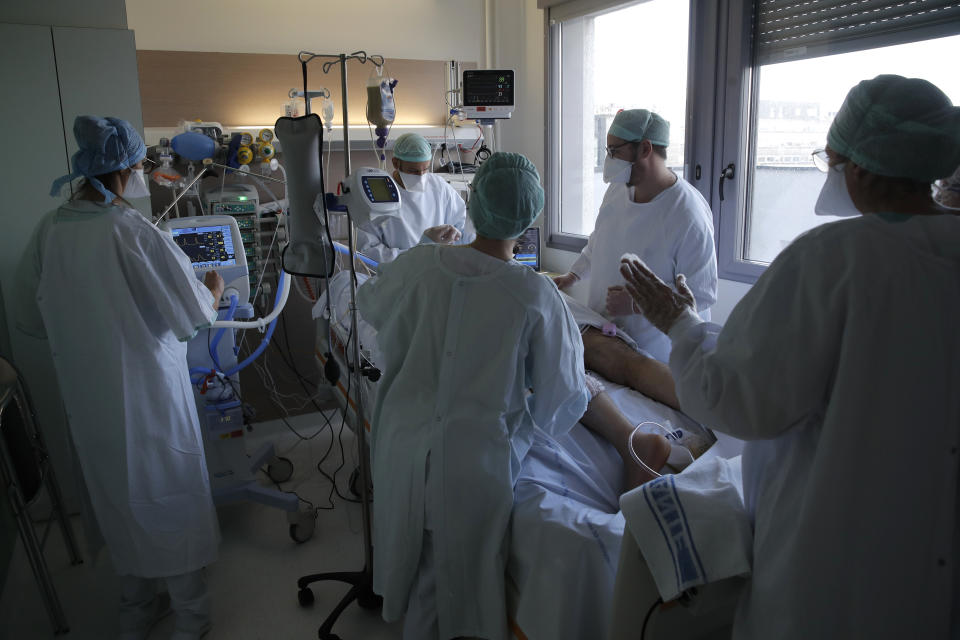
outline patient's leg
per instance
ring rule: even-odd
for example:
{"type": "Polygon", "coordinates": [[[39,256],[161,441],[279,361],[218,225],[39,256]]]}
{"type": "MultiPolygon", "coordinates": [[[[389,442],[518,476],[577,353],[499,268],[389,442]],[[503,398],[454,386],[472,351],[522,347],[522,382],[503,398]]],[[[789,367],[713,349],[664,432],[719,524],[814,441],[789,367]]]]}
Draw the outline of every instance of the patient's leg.
{"type": "MultiPolygon", "coordinates": [[[[624,464],[624,491],[628,491],[656,477],[641,465],[636,462],[629,452],[628,441],[635,427],[619,410],[607,394],[601,390],[590,402],[580,422],[612,444],[621,456],[624,464]]],[[[633,442],[634,449],[639,457],[653,470],[661,469],[670,455],[671,447],[667,440],[662,435],[641,433],[635,436],[633,442]]]]}
{"type": "Polygon", "coordinates": [[[664,404],[676,409],[680,409],[672,376],[666,364],[637,352],[621,339],[604,335],[601,331],[589,326],[583,334],[585,368],[596,372],[611,382],[630,387],[664,404]]]}

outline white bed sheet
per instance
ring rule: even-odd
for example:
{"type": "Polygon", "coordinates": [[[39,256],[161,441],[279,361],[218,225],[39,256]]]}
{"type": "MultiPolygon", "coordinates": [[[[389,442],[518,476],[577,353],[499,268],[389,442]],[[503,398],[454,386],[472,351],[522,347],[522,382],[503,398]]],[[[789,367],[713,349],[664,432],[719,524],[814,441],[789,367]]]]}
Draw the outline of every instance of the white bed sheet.
{"type": "MultiPolygon", "coordinates": [[[[516,637],[532,640],[577,640],[607,637],[614,586],[625,522],[619,508],[623,471],[622,462],[612,446],[579,424],[563,437],[553,438],[540,431],[524,463],[515,491],[515,500],[510,535],[510,555],[508,563],[510,623],[516,637]]],[[[651,420],[675,429],[702,430],[700,426],[684,415],[629,388],[606,382],[607,392],[623,413],[634,423],[651,420]]],[[[349,274],[341,271],[330,280],[330,298],[333,311],[329,324],[345,344],[349,333],[349,274]]],[[[360,342],[374,363],[382,362],[375,331],[360,319],[360,342]]],[[[314,306],[313,318],[327,320],[325,294],[314,306]]],[[[738,448],[722,437],[707,455],[725,447],[738,448]]],[[[372,407],[376,385],[370,384],[370,395],[364,398],[367,407],[372,407]]],[[[367,277],[358,275],[361,284],[367,277]]]]}

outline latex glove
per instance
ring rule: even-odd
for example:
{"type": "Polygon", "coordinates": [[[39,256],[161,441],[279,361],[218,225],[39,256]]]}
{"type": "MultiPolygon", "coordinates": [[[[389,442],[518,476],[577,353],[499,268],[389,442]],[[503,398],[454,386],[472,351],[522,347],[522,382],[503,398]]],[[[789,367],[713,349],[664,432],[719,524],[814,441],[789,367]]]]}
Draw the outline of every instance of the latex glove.
{"type": "Polygon", "coordinates": [[[553,280],[557,287],[561,290],[565,289],[571,286],[580,279],[579,276],[571,272],[566,273],[566,274],[554,277],[553,280]]]}
{"type": "Polygon", "coordinates": [[[459,240],[461,236],[460,231],[455,227],[449,224],[445,224],[432,227],[425,230],[424,235],[428,237],[432,242],[439,244],[450,244],[459,240]]]}
{"type": "Polygon", "coordinates": [[[214,300],[213,305],[215,309],[219,307],[219,302],[223,294],[225,286],[225,282],[218,272],[214,270],[210,270],[205,273],[204,278],[204,284],[213,295],[215,299],[214,300]]]}
{"type": "Polygon", "coordinates": [[[671,289],[636,256],[624,256],[621,261],[620,270],[627,282],[626,287],[646,318],[661,331],[666,334],[687,308],[696,313],[695,298],[686,283],[684,274],[677,275],[675,284],[677,291],[671,289]]]}
{"type": "Polygon", "coordinates": [[[642,312],[635,302],[629,291],[623,286],[612,286],[608,288],[606,302],[606,308],[609,315],[614,316],[623,316],[634,315],[642,312]]]}

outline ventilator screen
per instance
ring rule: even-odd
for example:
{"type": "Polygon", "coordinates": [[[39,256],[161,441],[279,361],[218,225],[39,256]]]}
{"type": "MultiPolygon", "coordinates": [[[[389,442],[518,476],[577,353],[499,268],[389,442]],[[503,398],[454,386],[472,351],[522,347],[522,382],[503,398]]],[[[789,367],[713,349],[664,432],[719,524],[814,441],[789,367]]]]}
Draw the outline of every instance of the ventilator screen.
{"type": "Polygon", "coordinates": [[[232,265],[236,265],[236,255],[233,241],[233,237],[230,225],[218,225],[214,226],[175,228],[172,233],[174,239],[177,244],[190,259],[194,267],[198,269],[206,269],[232,265]]]}

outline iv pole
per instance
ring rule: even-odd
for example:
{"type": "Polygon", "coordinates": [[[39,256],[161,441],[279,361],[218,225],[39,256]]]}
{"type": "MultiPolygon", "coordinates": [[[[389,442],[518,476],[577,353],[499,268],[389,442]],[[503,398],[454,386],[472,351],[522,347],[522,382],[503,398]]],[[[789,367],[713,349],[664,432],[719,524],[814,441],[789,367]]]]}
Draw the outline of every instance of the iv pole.
{"type": "MultiPolygon", "coordinates": [[[[298,599],[301,606],[310,606],[315,598],[308,585],[314,582],[332,580],[352,585],[350,589],[319,627],[318,634],[319,640],[341,640],[331,629],[338,618],[354,599],[363,609],[374,609],[382,606],[382,598],[372,591],[372,569],[373,565],[370,502],[370,490],[371,482],[363,415],[361,376],[361,362],[356,299],[356,284],[354,239],[354,225],[348,209],[347,214],[349,225],[348,242],[350,270],[350,315],[353,328],[352,336],[353,365],[348,374],[353,377],[351,387],[357,389],[354,411],[354,425],[359,451],[359,475],[364,553],[364,566],[361,571],[347,572],[335,572],[307,575],[298,579],[298,599]]],[[[355,59],[364,64],[369,60],[378,67],[383,67],[384,60],[382,56],[368,55],[362,50],[350,54],[322,55],[302,51],[298,56],[302,66],[304,82],[305,113],[310,114],[310,98],[306,84],[308,63],[315,58],[333,58],[324,63],[322,68],[326,75],[335,64],[340,64],[342,101],[345,177],[351,174],[350,145],[348,123],[347,72],[347,60],[355,59]]]]}

